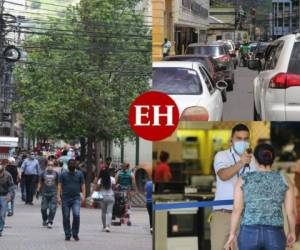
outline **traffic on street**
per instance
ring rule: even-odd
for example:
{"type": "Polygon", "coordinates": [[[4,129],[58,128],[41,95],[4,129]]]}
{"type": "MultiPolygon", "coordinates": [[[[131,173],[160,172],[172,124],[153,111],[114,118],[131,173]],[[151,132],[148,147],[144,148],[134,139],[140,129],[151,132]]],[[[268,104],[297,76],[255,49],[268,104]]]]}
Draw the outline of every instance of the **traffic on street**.
{"type": "Polygon", "coordinates": [[[163,62],[153,62],[153,79],[152,86],[154,90],[158,90],[168,94],[173,98],[179,107],[181,115],[181,120],[186,121],[252,120],[294,121],[299,119],[299,108],[300,104],[298,92],[300,84],[299,57],[300,33],[286,36],[272,42],[249,42],[245,41],[240,45],[227,40],[208,43],[195,43],[188,45],[184,55],[171,56],[167,55],[163,58],[163,62]]]}

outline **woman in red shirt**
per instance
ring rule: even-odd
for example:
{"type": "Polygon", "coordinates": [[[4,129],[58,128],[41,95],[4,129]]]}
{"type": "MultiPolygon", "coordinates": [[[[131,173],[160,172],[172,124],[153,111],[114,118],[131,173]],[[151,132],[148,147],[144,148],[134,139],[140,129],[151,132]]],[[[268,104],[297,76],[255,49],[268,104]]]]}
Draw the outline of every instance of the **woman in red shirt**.
{"type": "Polygon", "coordinates": [[[159,158],[160,158],[160,163],[156,166],[155,171],[154,181],[157,182],[169,182],[172,178],[171,169],[170,171],[170,166],[168,165],[169,153],[165,151],[161,151],[159,158]]]}

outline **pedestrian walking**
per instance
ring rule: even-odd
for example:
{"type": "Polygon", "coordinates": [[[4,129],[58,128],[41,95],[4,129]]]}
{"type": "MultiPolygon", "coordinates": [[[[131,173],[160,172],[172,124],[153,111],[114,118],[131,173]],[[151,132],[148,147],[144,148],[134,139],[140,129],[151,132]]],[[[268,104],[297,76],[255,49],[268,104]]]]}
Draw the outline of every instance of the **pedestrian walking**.
{"type": "Polygon", "coordinates": [[[17,189],[18,184],[20,180],[20,176],[18,170],[18,169],[15,163],[15,159],[11,157],[7,160],[9,161],[5,168],[5,170],[11,174],[13,181],[14,185],[12,195],[10,202],[8,202],[7,213],[8,211],[7,216],[13,216],[14,212],[15,194],[15,193],[17,189]]]}
{"type": "Polygon", "coordinates": [[[59,202],[62,202],[63,226],[65,234],[65,240],[68,241],[73,237],[75,241],[79,241],[80,214],[80,208],[81,202],[85,203],[86,192],[85,188],[85,184],[83,175],[80,171],[76,170],[76,162],[73,158],[68,161],[68,171],[63,171],[59,179],[58,190],[57,198],[59,202]],[[72,210],[73,217],[72,228],[70,222],[70,214],[72,210]],[[80,191],[82,192],[82,200],[81,196],[80,191]]]}
{"type": "Polygon", "coordinates": [[[236,239],[236,234],[239,224],[241,224],[237,241],[239,250],[267,249],[278,250],[284,250],[287,248],[292,248],[296,238],[295,231],[296,212],[295,210],[293,185],[288,177],[277,171],[273,171],[272,167],[275,157],[275,153],[274,149],[270,144],[262,143],[255,148],[254,155],[256,161],[257,171],[248,173],[240,177],[235,187],[234,200],[234,207],[231,218],[231,226],[229,238],[225,246],[226,250],[232,249],[236,239]],[[284,204],[287,215],[288,227],[288,232],[286,237],[283,226],[284,222],[282,207],[284,204]]]}
{"type": "MultiPolygon", "coordinates": [[[[22,201],[26,202],[26,192],[25,181],[25,177],[22,173],[21,175],[20,185],[21,191],[21,197],[22,201]]],[[[22,153],[22,154],[19,159],[18,164],[18,168],[20,171],[21,173],[21,167],[23,163],[27,158],[27,154],[23,152],[22,153]]]]}
{"type": "Polygon", "coordinates": [[[54,162],[52,161],[48,161],[47,166],[44,172],[41,174],[38,189],[38,193],[42,193],[41,210],[42,218],[43,222],[43,226],[47,226],[50,230],[52,227],[53,223],[56,212],[57,206],[57,192],[59,177],[58,173],[54,170],[54,162]]]}
{"type": "Polygon", "coordinates": [[[152,180],[148,180],[146,183],[145,189],[146,191],[146,205],[149,217],[150,227],[150,231],[152,234],[153,229],[152,222],[152,212],[153,202],[152,198],[153,190],[153,184],[152,180]]]}
{"type": "Polygon", "coordinates": [[[128,205],[127,220],[127,225],[130,226],[132,225],[130,218],[131,212],[131,198],[134,194],[136,185],[135,182],[135,178],[129,163],[127,162],[126,162],[122,164],[122,168],[117,174],[116,179],[116,183],[119,187],[120,191],[126,193],[128,205]]]}
{"type": "Polygon", "coordinates": [[[102,222],[103,226],[103,231],[108,232],[110,232],[111,229],[112,217],[113,208],[115,200],[114,188],[116,183],[115,178],[111,176],[111,170],[107,169],[106,169],[102,171],[101,177],[98,181],[98,185],[100,186],[100,193],[102,194],[103,198],[101,201],[102,222]]]}
{"type": "Polygon", "coordinates": [[[13,195],[14,189],[13,191],[14,185],[13,180],[11,175],[6,171],[3,165],[0,165],[0,238],[2,235],[3,229],[4,229],[6,213],[7,213],[7,204],[10,200],[11,202],[11,198],[13,195]]]}
{"type": "Polygon", "coordinates": [[[39,176],[41,172],[39,164],[37,159],[35,159],[35,153],[31,151],[29,158],[26,159],[22,164],[21,169],[21,173],[23,177],[25,180],[26,196],[26,200],[25,204],[33,205],[33,199],[35,192],[36,194],[37,183],[38,185],[39,176]]]}
{"type": "Polygon", "coordinates": [[[170,41],[166,38],[164,39],[163,48],[163,57],[169,56],[172,45],[170,41]]]}
{"type": "Polygon", "coordinates": [[[63,168],[64,170],[68,170],[68,162],[71,158],[68,156],[68,152],[65,148],[62,152],[62,156],[58,159],[59,161],[63,162],[63,168]]]}
{"type": "Polygon", "coordinates": [[[43,151],[39,151],[39,155],[37,156],[37,160],[38,160],[41,171],[45,171],[45,170],[47,166],[47,159],[44,155],[43,151]]]}

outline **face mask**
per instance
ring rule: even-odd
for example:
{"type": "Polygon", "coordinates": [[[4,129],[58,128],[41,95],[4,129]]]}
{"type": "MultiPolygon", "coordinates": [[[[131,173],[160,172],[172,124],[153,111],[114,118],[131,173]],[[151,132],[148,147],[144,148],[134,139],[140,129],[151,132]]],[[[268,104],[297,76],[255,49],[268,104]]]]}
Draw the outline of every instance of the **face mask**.
{"type": "Polygon", "coordinates": [[[33,159],[35,158],[35,155],[30,155],[30,158],[33,159]]]}
{"type": "Polygon", "coordinates": [[[68,167],[69,171],[73,172],[74,170],[75,172],[76,166],[70,166],[68,167]]]}
{"type": "Polygon", "coordinates": [[[247,150],[245,149],[248,149],[250,144],[248,143],[250,142],[244,141],[236,141],[233,146],[235,151],[236,151],[236,153],[240,155],[245,154],[243,153],[247,150]]]}

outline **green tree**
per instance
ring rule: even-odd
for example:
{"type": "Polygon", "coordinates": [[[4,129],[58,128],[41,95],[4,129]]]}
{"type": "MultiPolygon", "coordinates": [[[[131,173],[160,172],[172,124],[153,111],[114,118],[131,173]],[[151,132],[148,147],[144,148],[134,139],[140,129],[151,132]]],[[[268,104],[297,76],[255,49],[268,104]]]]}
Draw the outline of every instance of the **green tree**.
{"type": "MultiPolygon", "coordinates": [[[[20,65],[16,71],[17,81],[17,98],[13,108],[22,115],[27,132],[38,138],[58,138],[65,139],[88,138],[89,144],[102,140],[114,140],[123,141],[125,137],[132,137],[133,135],[128,124],[128,110],[130,104],[136,96],[148,89],[148,81],[151,74],[151,34],[149,28],[144,23],[144,18],[142,14],[136,11],[136,6],[139,1],[107,0],[82,0],[78,6],[68,9],[64,18],[49,19],[49,25],[44,26],[45,32],[35,34],[27,38],[23,45],[28,55],[27,60],[24,65],[20,65]]],[[[91,147],[89,147],[88,172],[89,182],[91,179],[91,147]]]]}

